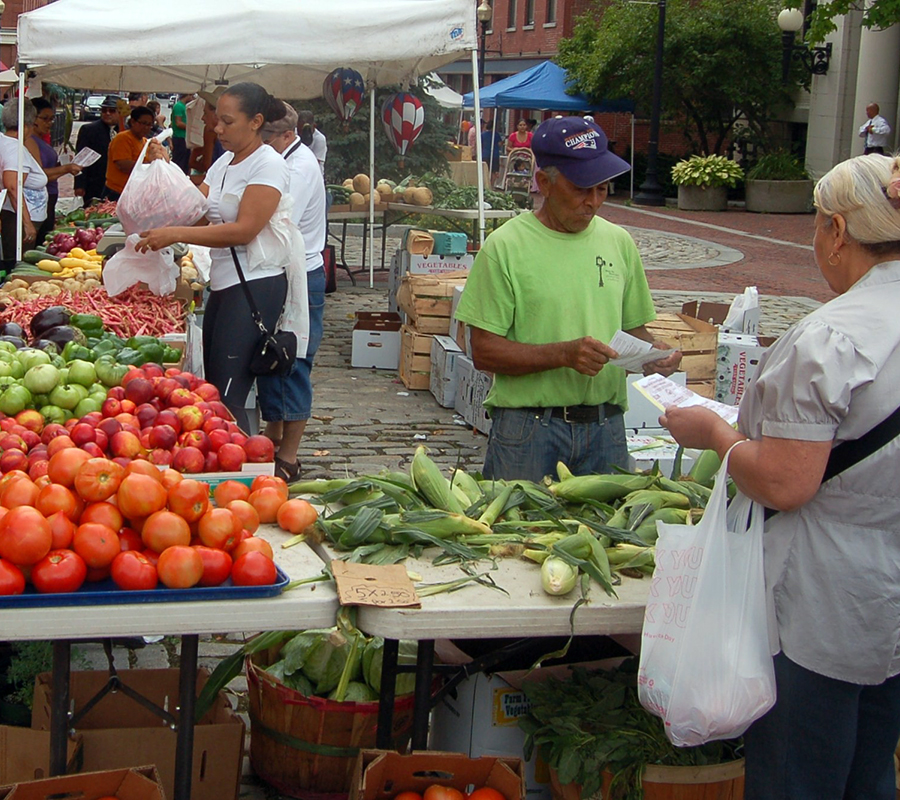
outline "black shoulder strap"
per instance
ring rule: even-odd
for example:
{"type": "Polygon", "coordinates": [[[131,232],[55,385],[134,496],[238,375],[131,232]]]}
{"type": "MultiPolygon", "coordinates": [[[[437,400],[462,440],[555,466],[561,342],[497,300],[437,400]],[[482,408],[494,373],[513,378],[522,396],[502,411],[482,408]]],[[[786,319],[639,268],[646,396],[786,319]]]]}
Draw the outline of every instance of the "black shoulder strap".
{"type": "Polygon", "coordinates": [[[284,155],[284,159],[286,160],[303,144],[302,140],[298,139],[297,143],[292,146],[284,155]]]}
{"type": "Polygon", "coordinates": [[[250,291],[237,255],[234,246],[230,249],[237,273],[244,293],[251,311],[251,315],[254,322],[260,330],[263,335],[268,335],[268,331],[263,322],[260,314],[250,291]]]}
{"type": "MultiPolygon", "coordinates": [[[[822,479],[824,483],[861,462],[878,451],[900,435],[900,407],[858,439],[842,442],[831,450],[822,479]]],[[[766,520],[778,513],[778,510],[766,509],[765,514],[766,520]]]]}

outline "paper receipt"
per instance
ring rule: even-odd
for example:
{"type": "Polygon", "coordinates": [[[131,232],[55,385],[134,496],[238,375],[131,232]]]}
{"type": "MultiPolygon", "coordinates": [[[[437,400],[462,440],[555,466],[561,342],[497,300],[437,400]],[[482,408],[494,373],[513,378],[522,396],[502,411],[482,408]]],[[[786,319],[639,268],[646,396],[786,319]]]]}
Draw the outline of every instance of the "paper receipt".
{"type": "Polygon", "coordinates": [[[642,372],[645,364],[662,359],[673,353],[673,350],[662,350],[654,348],[651,343],[633,336],[620,330],[613,337],[608,345],[620,355],[615,359],[611,359],[608,363],[622,368],[630,372],[642,372]]]}
{"type": "Polygon", "coordinates": [[[737,422],[739,409],[704,397],[660,375],[650,375],[634,382],[633,386],[637,389],[662,410],[673,406],[678,407],[700,406],[711,410],[731,425],[737,422]]]}

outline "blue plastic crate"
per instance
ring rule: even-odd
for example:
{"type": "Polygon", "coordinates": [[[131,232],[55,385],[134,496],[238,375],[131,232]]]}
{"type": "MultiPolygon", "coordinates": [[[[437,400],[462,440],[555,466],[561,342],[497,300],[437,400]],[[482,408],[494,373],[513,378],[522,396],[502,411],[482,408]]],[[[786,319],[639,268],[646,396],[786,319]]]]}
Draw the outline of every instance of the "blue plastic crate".
{"type": "Polygon", "coordinates": [[[434,241],[434,247],[433,254],[440,255],[465,255],[467,251],[468,239],[466,233],[458,232],[431,231],[434,241]]]}

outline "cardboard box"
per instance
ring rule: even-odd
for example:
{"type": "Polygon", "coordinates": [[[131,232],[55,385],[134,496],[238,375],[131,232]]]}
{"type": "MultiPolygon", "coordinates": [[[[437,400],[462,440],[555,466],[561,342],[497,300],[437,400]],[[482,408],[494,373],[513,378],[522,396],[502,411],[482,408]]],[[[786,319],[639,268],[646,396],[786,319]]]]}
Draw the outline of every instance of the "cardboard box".
{"type": "Polygon", "coordinates": [[[468,237],[465,233],[461,232],[432,231],[434,242],[434,248],[432,252],[437,255],[452,256],[459,256],[467,254],[468,244],[468,237]]]}
{"type": "Polygon", "coordinates": [[[453,339],[448,336],[437,335],[433,337],[431,349],[431,364],[430,391],[440,406],[447,408],[453,408],[457,389],[458,379],[456,368],[456,359],[464,354],[453,339]]]}
{"type": "Polygon", "coordinates": [[[490,432],[492,422],[484,407],[484,403],[493,381],[493,375],[476,369],[471,359],[464,355],[458,355],[456,359],[457,385],[456,394],[454,400],[454,408],[468,425],[485,434],[490,432]]]}
{"type": "MultiPolygon", "coordinates": [[[[176,735],[160,718],[119,691],[107,695],[77,724],[76,730],[82,736],[84,769],[93,771],[129,768],[150,762],[157,767],[166,795],[173,796],[176,735]]],[[[192,791],[192,800],[226,800],[237,798],[241,776],[244,741],[244,723],[234,711],[223,693],[219,693],[211,710],[194,728],[192,791]]],[[[178,716],[179,673],[177,669],[149,670],[119,670],[120,680],[156,704],[178,716]]],[[[103,688],[109,677],[105,671],[71,672],[70,681],[70,697],[76,709],[80,709],[103,688]]],[[[50,730],[50,673],[42,673],[36,680],[31,728],[41,730],[50,730]]],[[[199,693],[209,674],[202,669],[198,675],[197,689],[199,693]]]]}
{"type": "Polygon", "coordinates": [[[398,370],[400,355],[400,331],[402,323],[398,314],[391,312],[357,312],[352,335],[351,367],[387,369],[398,370]]]}
{"type": "MultiPolygon", "coordinates": [[[[2,725],[0,729],[0,786],[22,782],[42,779],[50,775],[50,735],[48,731],[40,731],[27,728],[2,725]]],[[[67,773],[78,771],[81,765],[82,751],[82,742],[80,735],[67,740],[67,773]]]]}
{"type": "Polygon", "coordinates": [[[403,325],[400,332],[401,338],[401,346],[399,370],[401,380],[406,388],[413,390],[428,390],[430,385],[431,359],[431,343],[434,336],[420,333],[413,325],[403,325]]]}
{"type": "Polygon", "coordinates": [[[469,787],[489,787],[497,790],[508,800],[519,800],[525,797],[523,766],[520,758],[506,757],[470,758],[462,754],[428,751],[402,755],[393,751],[363,750],[357,758],[349,798],[353,800],[390,800],[402,791],[414,791],[421,794],[434,783],[450,786],[466,793],[469,787]]]}
{"type": "Polygon", "coordinates": [[[776,339],[769,337],[761,337],[723,332],[719,335],[719,343],[717,353],[717,372],[715,382],[715,400],[730,405],[739,405],[745,389],[756,373],[760,358],[765,351],[776,339]]]}
{"type": "Polygon", "coordinates": [[[721,327],[723,331],[736,333],[757,334],[759,329],[760,315],[760,308],[757,306],[744,312],[738,325],[730,328],[722,327],[728,313],[731,305],[727,303],[717,303],[693,301],[682,305],[682,313],[686,315],[721,327]]]}
{"type": "Polygon", "coordinates": [[[155,766],[144,766],[135,768],[113,770],[52,778],[0,787],[0,800],[47,800],[52,797],[61,800],[95,800],[99,798],[115,796],[119,800],[165,800],[166,796],[155,766]]]}
{"type": "MultiPolygon", "coordinates": [[[[672,475],[678,448],[677,442],[669,436],[667,430],[655,435],[630,435],[626,437],[629,456],[628,470],[651,470],[657,462],[664,477],[676,479],[680,476],[672,475]]],[[[689,472],[699,454],[696,450],[685,449],[682,454],[681,474],[685,476],[689,472]]]]}
{"type": "MultiPolygon", "coordinates": [[[[627,400],[628,406],[623,418],[626,430],[659,429],[659,421],[662,411],[643,394],[632,385],[645,376],[639,374],[628,374],[626,378],[627,384],[627,400]]],[[[687,377],[684,372],[676,372],[668,378],[680,386],[686,386],[687,377]]]]}
{"type": "Polygon", "coordinates": [[[407,273],[424,275],[426,274],[437,275],[457,272],[470,269],[474,260],[474,256],[468,254],[464,255],[450,256],[432,255],[426,256],[414,255],[401,251],[400,272],[398,278],[407,273]]]}
{"type": "Polygon", "coordinates": [[[464,286],[468,276],[468,270],[442,275],[419,275],[407,274],[402,277],[397,293],[397,303],[400,310],[406,314],[408,322],[416,327],[420,333],[434,335],[445,335],[449,333],[453,291],[456,286],[464,286]]]}

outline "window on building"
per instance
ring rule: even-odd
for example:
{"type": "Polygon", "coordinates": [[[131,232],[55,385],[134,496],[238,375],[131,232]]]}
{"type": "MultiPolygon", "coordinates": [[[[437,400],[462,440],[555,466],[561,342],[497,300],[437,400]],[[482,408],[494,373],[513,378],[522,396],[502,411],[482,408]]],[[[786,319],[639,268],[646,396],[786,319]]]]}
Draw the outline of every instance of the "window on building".
{"type": "Polygon", "coordinates": [[[535,0],[526,0],[525,5],[525,15],[524,26],[534,26],[535,16],[535,0]]]}
{"type": "Polygon", "coordinates": [[[556,6],[556,0],[547,0],[546,17],[545,24],[556,24],[556,15],[557,11],[556,6]]]}
{"type": "Polygon", "coordinates": [[[507,27],[509,29],[513,29],[516,27],[517,5],[517,0],[508,0],[507,27]]]}

